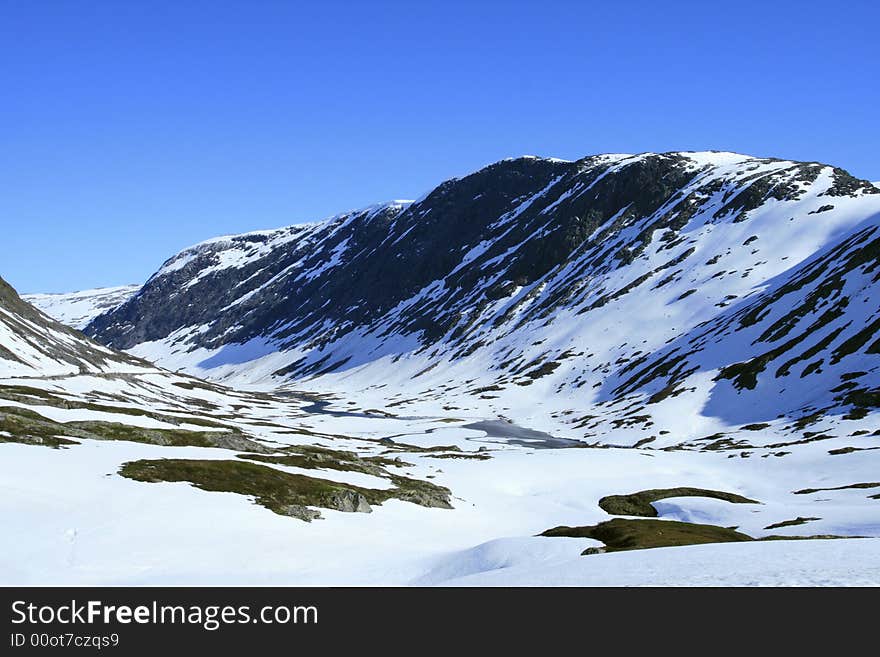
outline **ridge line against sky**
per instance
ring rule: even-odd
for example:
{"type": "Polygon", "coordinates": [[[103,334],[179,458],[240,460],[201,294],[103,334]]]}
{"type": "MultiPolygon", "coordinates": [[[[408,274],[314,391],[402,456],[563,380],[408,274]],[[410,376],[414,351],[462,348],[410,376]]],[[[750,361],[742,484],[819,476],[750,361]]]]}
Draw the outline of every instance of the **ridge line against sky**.
{"type": "Polygon", "coordinates": [[[880,134],[875,121],[880,92],[873,79],[880,66],[875,33],[880,7],[871,2],[852,2],[829,13],[827,3],[744,1],[719,7],[698,2],[616,4],[573,2],[324,3],[262,2],[101,2],[4,3],[0,8],[0,48],[4,101],[0,106],[0,213],[6,247],[0,274],[22,292],[58,292],[143,281],[178,250],[209,238],[308,221],[393,198],[416,198],[442,181],[507,157],[525,154],[572,159],[603,152],[721,150],[834,164],[861,178],[880,181],[880,134]]]}

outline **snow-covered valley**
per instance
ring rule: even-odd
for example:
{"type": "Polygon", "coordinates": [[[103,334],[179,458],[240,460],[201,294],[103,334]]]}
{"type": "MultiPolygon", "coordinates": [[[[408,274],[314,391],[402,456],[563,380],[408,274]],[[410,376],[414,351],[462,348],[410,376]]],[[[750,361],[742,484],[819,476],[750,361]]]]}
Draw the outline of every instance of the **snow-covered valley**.
{"type": "Polygon", "coordinates": [[[78,324],[96,342],[51,320],[0,286],[0,516],[4,520],[0,580],[4,584],[705,585],[880,585],[880,390],[877,334],[880,190],[833,167],[720,153],[597,156],[573,163],[529,157],[505,161],[443,184],[420,201],[387,203],[312,224],[210,240],[174,256],[137,290],[31,299],[50,316],[78,324]]]}
{"type": "MultiPolygon", "coordinates": [[[[782,457],[779,449],[756,449],[745,459],[741,452],[615,448],[538,449],[488,438],[483,432],[462,427],[475,418],[452,418],[446,414],[418,419],[303,414],[302,403],[263,398],[232,420],[215,411],[211,415],[281,455],[288,444],[354,452],[361,457],[398,458],[407,465],[389,466],[386,471],[449,488],[451,508],[434,508],[392,498],[362,513],[320,508],[322,518],[307,522],[271,511],[247,494],[200,489],[184,481],[145,483],[119,475],[124,463],[158,459],[241,462],[243,450],[80,439],[59,449],[12,443],[0,445],[5,465],[0,506],[5,528],[0,569],[5,584],[330,584],[617,585],[880,584],[880,538],[870,538],[699,545],[579,556],[584,549],[602,544],[590,538],[550,538],[536,535],[554,526],[595,524],[611,517],[597,505],[602,496],[648,489],[688,486],[738,493],[761,503],[740,504],[700,497],[669,498],[655,504],[661,518],[736,528],[749,536],[880,536],[880,486],[800,493],[804,489],[833,489],[876,480],[880,457],[877,451],[829,454],[829,450],[862,443],[854,437],[795,446],[782,457]],[[813,518],[805,523],[767,529],[798,518],[813,518]]],[[[334,469],[333,463],[302,467],[269,464],[271,468],[370,489],[386,489],[393,485],[386,475],[334,469]]],[[[203,391],[197,396],[211,404],[231,403],[220,393],[203,391]]],[[[346,413],[362,413],[362,407],[337,403],[346,413]]],[[[95,414],[78,410],[67,418],[89,419],[95,414]]],[[[237,393],[229,408],[251,401],[237,393]]]]}

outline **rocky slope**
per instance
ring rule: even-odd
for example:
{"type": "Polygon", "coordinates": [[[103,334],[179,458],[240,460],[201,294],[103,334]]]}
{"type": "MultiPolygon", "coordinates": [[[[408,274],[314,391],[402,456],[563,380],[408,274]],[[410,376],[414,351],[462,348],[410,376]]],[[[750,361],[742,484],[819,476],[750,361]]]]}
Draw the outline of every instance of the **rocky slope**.
{"type": "Polygon", "coordinates": [[[101,373],[125,371],[143,371],[156,369],[147,363],[129,355],[111,350],[87,338],[77,331],[52,319],[21,299],[14,289],[0,277],[0,377],[62,375],[76,373],[101,373]]]}
{"type": "Polygon", "coordinates": [[[459,409],[486,409],[497,415],[550,415],[573,436],[630,443],[650,438],[664,443],[665,419],[683,409],[701,418],[685,435],[676,427],[676,441],[714,433],[719,417],[724,424],[766,422],[778,417],[872,407],[875,345],[869,338],[878,310],[874,269],[880,190],[836,167],[713,152],[594,156],[573,162],[526,157],[499,162],[465,177],[446,181],[417,203],[389,203],[311,224],[217,239],[189,248],[169,260],[130,301],[93,321],[85,331],[104,344],[207,377],[272,385],[318,377],[308,385],[347,391],[372,391],[402,406],[443,399],[459,409]]]}

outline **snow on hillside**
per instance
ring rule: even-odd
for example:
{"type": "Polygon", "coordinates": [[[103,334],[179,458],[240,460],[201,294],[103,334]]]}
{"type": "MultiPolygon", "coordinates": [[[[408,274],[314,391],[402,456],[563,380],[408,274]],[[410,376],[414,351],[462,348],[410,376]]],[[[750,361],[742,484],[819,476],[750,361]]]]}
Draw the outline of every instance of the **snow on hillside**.
{"type": "Polygon", "coordinates": [[[226,238],[187,249],[164,265],[135,300],[97,319],[87,330],[100,341],[168,367],[224,382],[270,388],[291,381],[307,387],[388,403],[410,414],[440,398],[462,412],[502,418],[585,441],[622,445],[650,439],[658,448],[697,440],[747,424],[771,423],[772,443],[792,440],[776,416],[798,419],[819,401],[824,412],[850,413],[854,395],[817,399],[814,390],[835,390],[848,372],[867,372],[857,389],[870,391],[874,367],[870,341],[830,362],[819,363],[811,347],[831,353],[852,342],[878,312],[876,282],[869,277],[871,236],[880,223],[880,190],[831,166],[716,152],[594,156],[573,162],[527,157],[504,161],[442,184],[419,201],[344,214],[315,224],[226,238]],[[718,375],[757,358],[772,361],[757,373],[756,391],[718,375]],[[821,295],[828,287],[841,288],[831,319],[821,295]],[[824,252],[832,255],[818,279],[810,271],[824,252]],[[785,292],[800,280],[812,282],[795,292],[785,292]],[[686,428],[677,421],[683,412],[693,417],[686,428]],[[781,321],[799,324],[786,331],[773,324],[781,321]],[[736,317],[747,318],[748,327],[731,325],[736,317]]]}
{"type": "Polygon", "coordinates": [[[155,371],[154,367],[143,361],[122,353],[116,352],[87,338],[77,331],[52,319],[21,299],[18,294],[0,277],[0,377],[27,376],[59,376],[77,373],[113,373],[155,371]]]}
{"type": "Polygon", "coordinates": [[[601,585],[880,585],[880,398],[878,376],[880,191],[834,167],[722,153],[601,155],[574,162],[518,157],[443,184],[417,202],[384,204],[313,224],[209,240],[173,256],[135,295],[86,327],[104,347],[40,314],[0,281],[0,459],[10,465],[0,476],[0,584],[601,585]],[[586,537],[610,520],[647,533],[645,521],[662,523],[661,535],[699,528],[733,542],[614,552],[613,538],[586,537]],[[237,384],[238,390],[149,366],[109,348],[125,348],[162,366],[237,384]],[[607,498],[640,492],[650,503],[609,506],[607,498]],[[559,526],[580,537],[539,535],[559,526]]]}
{"type": "Polygon", "coordinates": [[[141,285],[128,285],[115,287],[101,288],[69,293],[49,293],[22,295],[22,298],[56,320],[78,330],[82,330],[97,316],[111,311],[124,303],[140,289],[141,285]]]}
{"type": "Polygon", "coordinates": [[[344,226],[355,214],[368,220],[383,212],[398,212],[409,205],[412,201],[398,200],[366,207],[360,210],[337,214],[322,221],[296,224],[281,229],[254,231],[242,234],[217,237],[206,240],[185,249],[167,261],[163,265],[150,279],[153,280],[181,270],[195,261],[208,255],[213,256],[211,266],[199,268],[196,277],[188,281],[187,287],[194,285],[200,280],[215,272],[230,268],[241,269],[264,258],[275,250],[292,243],[302,244],[311,242],[310,237],[328,225],[340,223],[344,226]]]}

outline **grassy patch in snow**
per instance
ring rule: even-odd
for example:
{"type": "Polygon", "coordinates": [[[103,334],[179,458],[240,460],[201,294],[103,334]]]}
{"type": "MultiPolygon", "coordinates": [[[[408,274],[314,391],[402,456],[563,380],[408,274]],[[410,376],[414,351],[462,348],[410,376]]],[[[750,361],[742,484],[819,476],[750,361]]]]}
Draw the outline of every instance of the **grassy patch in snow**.
{"type": "Polygon", "coordinates": [[[159,413],[140,408],[124,407],[70,399],[43,389],[19,385],[0,385],[0,398],[25,404],[41,406],[47,406],[69,410],[80,410],[116,414],[125,416],[146,417],[169,424],[178,424],[185,423],[209,428],[228,429],[227,425],[203,418],[190,416],[182,417],[159,413]]]}
{"type": "Polygon", "coordinates": [[[589,538],[600,541],[606,545],[602,548],[587,548],[582,554],[587,555],[597,553],[716,543],[788,540],[798,540],[860,538],[855,536],[822,535],[804,536],[783,536],[773,535],[757,539],[731,528],[669,520],[649,519],[628,519],[617,518],[591,526],[574,527],[562,526],[544,531],[541,536],[560,537],[589,538]]]}
{"type": "Polygon", "coordinates": [[[490,454],[478,451],[478,452],[443,453],[431,454],[425,454],[426,458],[445,459],[476,460],[488,460],[492,458],[490,454]]]}
{"type": "Polygon", "coordinates": [[[766,423],[754,423],[745,425],[740,428],[742,430],[755,431],[759,431],[767,428],[771,426],[770,424],[766,423]]]}
{"type": "Polygon", "coordinates": [[[340,471],[352,471],[381,477],[387,475],[385,467],[404,467],[410,465],[398,458],[372,457],[361,457],[353,452],[333,449],[312,445],[299,445],[282,448],[283,454],[239,454],[238,458],[255,461],[311,469],[330,469],[340,471]]]}
{"type": "Polygon", "coordinates": [[[851,489],[867,489],[880,487],[880,482],[868,482],[866,483],[857,483],[835,487],[821,488],[806,488],[792,492],[797,495],[810,494],[823,491],[833,491],[851,489]]]}
{"type": "Polygon", "coordinates": [[[422,447],[406,443],[398,442],[390,438],[381,438],[378,442],[385,447],[403,452],[424,453],[449,452],[462,452],[461,448],[455,445],[440,445],[428,447],[422,447]]]}
{"type": "Polygon", "coordinates": [[[769,525],[764,528],[766,530],[774,529],[805,524],[811,521],[821,520],[821,518],[815,517],[802,517],[798,516],[797,518],[790,520],[783,521],[769,525]]]}
{"type": "Polygon", "coordinates": [[[635,520],[616,518],[593,526],[574,527],[560,526],[543,532],[541,536],[589,538],[598,540],[605,544],[605,549],[588,548],[583,554],[590,554],[602,551],[606,552],[724,542],[752,541],[752,537],[729,528],[683,522],[652,519],[635,520]]]}
{"type": "Polygon", "coordinates": [[[54,448],[78,444],[76,441],[57,435],[65,432],[59,430],[55,423],[49,422],[33,411],[16,407],[0,407],[0,443],[16,443],[47,446],[54,448]]]}
{"type": "Polygon", "coordinates": [[[611,515],[620,515],[650,517],[656,517],[658,513],[651,503],[664,499],[678,497],[706,497],[736,503],[759,504],[760,502],[732,493],[707,489],[684,487],[663,489],[650,489],[626,495],[613,495],[604,497],[599,500],[599,507],[611,515]]]}
{"type": "Polygon", "coordinates": [[[168,446],[212,447],[262,452],[267,451],[265,447],[241,434],[233,432],[143,428],[114,422],[88,421],[55,422],[31,410],[18,407],[0,407],[0,430],[11,435],[6,441],[57,446],[61,444],[75,444],[70,438],[101,440],[116,440],[168,446]]]}
{"type": "Polygon", "coordinates": [[[841,448],[828,450],[829,455],[842,455],[860,451],[870,451],[880,449],[880,447],[866,447],[864,448],[849,446],[841,448]]]}
{"type": "Polygon", "coordinates": [[[307,507],[317,507],[353,512],[371,512],[369,497],[365,494],[371,491],[326,480],[288,473],[270,467],[240,461],[191,460],[185,459],[163,459],[159,460],[142,460],[125,463],[118,473],[127,478],[143,482],[187,482],[202,490],[220,492],[232,492],[253,497],[255,502],[276,513],[299,518],[307,521],[319,517],[319,513],[307,507]]]}
{"type": "Polygon", "coordinates": [[[388,499],[399,499],[427,507],[452,508],[449,502],[450,493],[448,489],[431,483],[393,475],[389,476],[396,487],[389,489],[373,489],[282,471],[268,466],[246,461],[175,459],[133,461],[123,464],[118,474],[141,482],[187,482],[205,491],[231,492],[252,497],[259,504],[276,513],[308,521],[320,517],[320,513],[309,507],[316,507],[348,512],[371,512],[371,505],[380,505],[388,499]]]}

